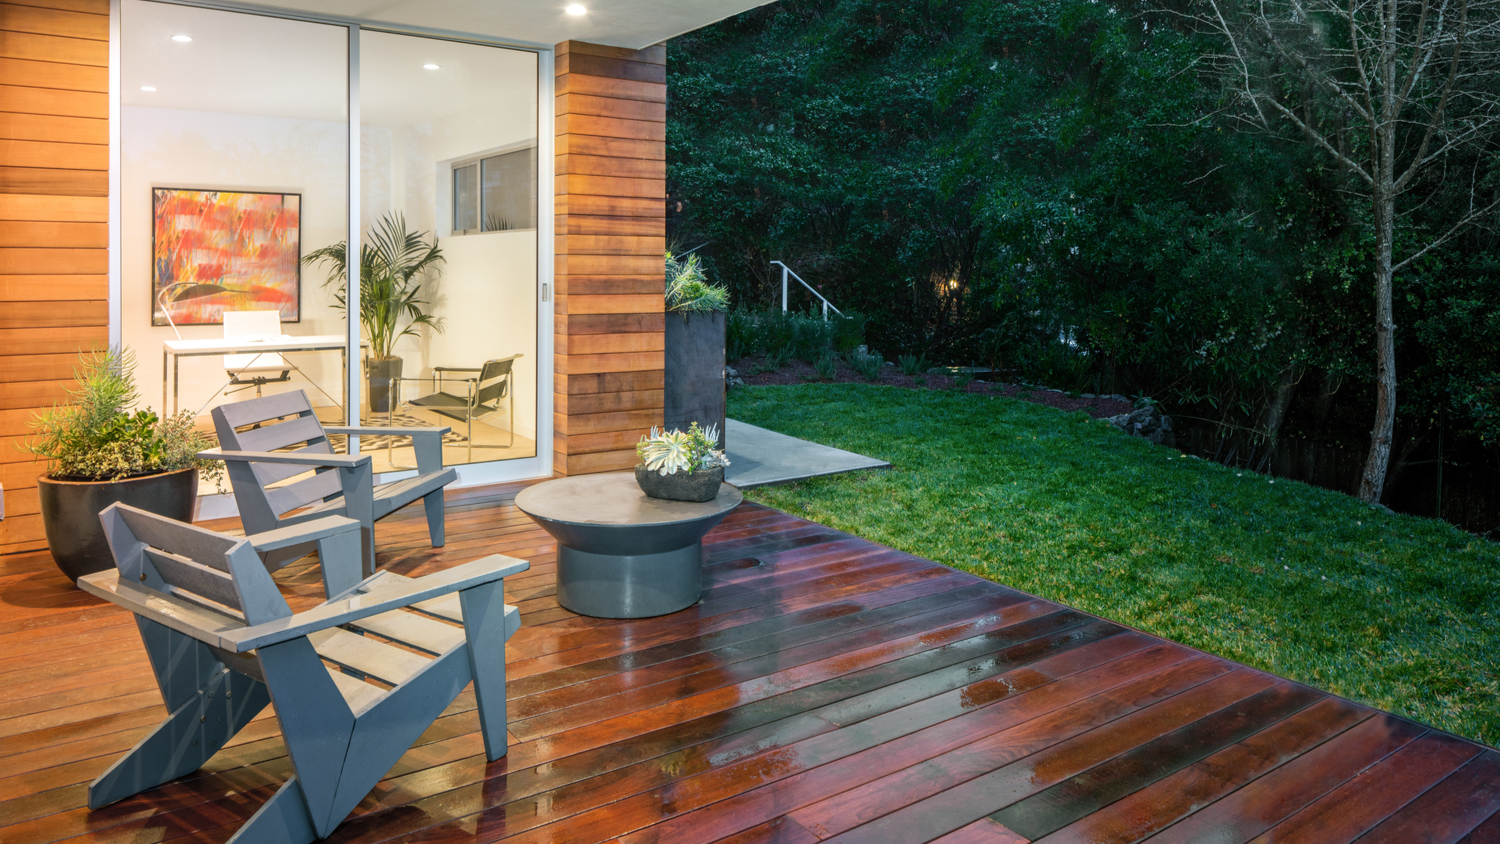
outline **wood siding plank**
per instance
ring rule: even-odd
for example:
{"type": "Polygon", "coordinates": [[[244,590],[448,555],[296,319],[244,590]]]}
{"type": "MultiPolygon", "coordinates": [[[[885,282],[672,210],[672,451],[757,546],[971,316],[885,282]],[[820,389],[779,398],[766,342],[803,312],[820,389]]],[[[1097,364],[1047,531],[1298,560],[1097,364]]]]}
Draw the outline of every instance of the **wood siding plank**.
{"type": "Polygon", "coordinates": [[[555,140],[554,151],[556,155],[589,155],[622,158],[665,161],[665,144],[656,141],[625,138],[604,137],[595,135],[571,135],[559,134],[555,140]]]}
{"type": "Polygon", "coordinates": [[[640,100],[596,96],[578,93],[561,93],[556,97],[555,114],[587,115],[664,123],[666,119],[666,104],[640,100]]]}
{"type": "Polygon", "coordinates": [[[574,74],[661,84],[666,84],[665,64],[659,64],[575,53],[559,52],[555,65],[555,75],[574,74]]]}
{"type": "Polygon", "coordinates": [[[556,175],[594,175],[640,179],[664,180],[666,176],[666,165],[664,160],[655,160],[611,157],[579,154],[554,156],[555,171],[556,175]]]}
{"type": "Polygon", "coordinates": [[[107,145],[92,145],[35,141],[0,139],[0,161],[4,161],[8,166],[19,167],[108,171],[108,151],[107,145]]]}
{"type": "Polygon", "coordinates": [[[637,237],[594,235],[562,235],[555,238],[555,248],[559,253],[566,252],[570,255],[628,255],[639,256],[648,255],[658,259],[664,253],[666,246],[665,237],[637,237]]]}
{"type": "MultiPolygon", "coordinates": [[[[556,117],[557,134],[582,135],[665,142],[665,124],[660,122],[633,120],[586,115],[564,114],[556,117]]],[[[79,94],[78,96],[97,96],[79,94]]],[[[0,104],[5,101],[0,97],[0,104]]]]}
{"type": "Polygon", "coordinates": [[[102,93],[108,93],[108,72],[106,68],[7,58],[0,58],[0,79],[4,79],[7,84],[35,88],[56,89],[102,93]]]}
{"type": "Polygon", "coordinates": [[[0,247],[26,247],[44,242],[51,248],[108,248],[108,223],[27,222],[17,221],[0,221],[0,247]]]}
{"type": "Polygon", "coordinates": [[[109,37],[109,16],[33,6],[25,6],[8,3],[0,3],[0,30],[107,42],[109,37]]]}
{"type": "Polygon", "coordinates": [[[9,113],[0,113],[0,138],[68,143],[93,144],[108,144],[108,121],[100,119],[44,115],[9,113]]]}
{"type": "Polygon", "coordinates": [[[108,223],[108,198],[12,194],[0,194],[0,221],[103,223],[108,223]]]}
{"type": "Polygon", "coordinates": [[[103,274],[108,272],[108,250],[104,248],[38,248],[0,247],[0,275],[60,275],[103,274]]]}
{"type": "Polygon", "coordinates": [[[0,302],[41,301],[60,303],[69,301],[90,300],[106,300],[108,295],[108,277],[101,275],[0,275],[0,302]]]}
{"type": "Polygon", "coordinates": [[[56,328],[80,326],[99,326],[108,324],[108,301],[69,302],[61,306],[56,303],[44,301],[38,302],[24,301],[6,304],[4,308],[0,308],[0,329],[27,328],[56,328]]]}
{"type": "Polygon", "coordinates": [[[0,84],[0,111],[8,112],[99,119],[108,119],[108,94],[101,93],[25,87],[12,84],[0,84]]]}
{"type": "Polygon", "coordinates": [[[665,237],[665,228],[664,217],[638,217],[592,216],[582,214],[556,215],[555,226],[555,235],[592,235],[617,236],[665,237]]]}
{"type": "Polygon", "coordinates": [[[664,351],[664,334],[652,332],[608,334],[584,334],[559,338],[555,351],[568,356],[659,351],[664,351]]]}
{"type": "Polygon", "coordinates": [[[657,83],[643,82],[577,74],[563,74],[556,77],[556,93],[561,94],[579,94],[606,97],[625,100],[637,100],[651,102],[666,102],[666,85],[657,83]]]}
{"type": "Polygon", "coordinates": [[[0,167],[0,193],[34,194],[45,193],[73,196],[103,197],[108,196],[108,173],[104,171],[9,167],[0,167]]]}
{"type": "MultiPolygon", "coordinates": [[[[76,359],[78,353],[104,349],[108,344],[108,327],[103,325],[63,328],[0,329],[0,356],[22,355],[46,355],[61,354],[76,359]]],[[[71,366],[58,378],[72,378],[71,366]]]]}
{"type": "Polygon", "coordinates": [[[107,68],[109,59],[107,42],[87,40],[6,30],[0,26],[0,57],[28,60],[45,61],[107,68]]]}

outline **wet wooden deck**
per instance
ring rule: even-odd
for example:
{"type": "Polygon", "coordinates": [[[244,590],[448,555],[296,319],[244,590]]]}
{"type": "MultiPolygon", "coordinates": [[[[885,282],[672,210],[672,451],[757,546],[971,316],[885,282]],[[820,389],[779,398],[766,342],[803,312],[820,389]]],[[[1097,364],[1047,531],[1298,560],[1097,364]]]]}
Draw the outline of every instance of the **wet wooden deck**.
{"type": "MultiPolygon", "coordinates": [[[[506,584],[524,619],[509,652],[511,746],[507,760],[486,765],[469,691],[460,697],[331,839],[336,841],[779,842],[1311,842],[1500,842],[1500,752],[762,507],[746,504],[710,536],[706,559],[711,582],[701,605],[668,617],[627,623],[581,618],[559,608],[553,597],[553,544],[510,504],[519,486],[461,491],[450,500],[447,548],[429,549],[420,510],[388,520],[376,530],[382,565],[413,576],[495,551],[533,560],[531,572],[506,584]]],[[[42,553],[0,558],[0,841],[224,841],[290,772],[274,718],[263,715],[197,774],[94,813],[84,807],[86,784],[164,715],[130,617],[69,587],[42,553]]],[[[321,587],[314,570],[289,568],[283,583],[309,599],[321,587]]]]}

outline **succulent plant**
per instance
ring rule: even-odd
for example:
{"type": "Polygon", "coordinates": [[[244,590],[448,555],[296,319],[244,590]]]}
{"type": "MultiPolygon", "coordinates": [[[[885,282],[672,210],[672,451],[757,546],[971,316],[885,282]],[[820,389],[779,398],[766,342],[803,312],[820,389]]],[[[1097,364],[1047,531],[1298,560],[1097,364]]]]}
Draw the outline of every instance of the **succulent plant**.
{"type": "Polygon", "coordinates": [[[691,473],[703,469],[730,465],[724,453],[714,448],[718,440],[718,431],[716,426],[711,425],[704,430],[694,421],[687,431],[675,430],[660,433],[653,425],[649,436],[642,438],[637,447],[637,455],[645,467],[664,476],[680,472],[691,473]]]}

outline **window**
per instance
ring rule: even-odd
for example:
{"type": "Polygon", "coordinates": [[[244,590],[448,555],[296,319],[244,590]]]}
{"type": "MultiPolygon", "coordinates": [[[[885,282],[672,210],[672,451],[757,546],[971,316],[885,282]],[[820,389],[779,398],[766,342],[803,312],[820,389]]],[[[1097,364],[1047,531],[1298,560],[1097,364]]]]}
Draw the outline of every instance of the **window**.
{"type": "Polygon", "coordinates": [[[458,162],[453,165],[453,234],[459,234],[532,229],[536,228],[536,151],[535,146],[458,162]]]}

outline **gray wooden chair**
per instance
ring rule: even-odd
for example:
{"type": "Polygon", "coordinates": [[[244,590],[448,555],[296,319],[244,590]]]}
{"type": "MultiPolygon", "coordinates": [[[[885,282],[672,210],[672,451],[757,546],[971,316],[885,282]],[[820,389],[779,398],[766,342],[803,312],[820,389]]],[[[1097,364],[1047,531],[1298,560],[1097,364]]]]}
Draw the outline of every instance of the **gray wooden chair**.
{"type": "MultiPolygon", "coordinates": [[[[441,548],[445,543],[443,487],[457,479],[456,470],[443,467],[442,438],[449,427],[406,428],[322,426],[303,391],[295,391],[217,406],[211,411],[221,448],[200,453],[201,457],[224,460],[246,533],[259,533],[332,515],[342,515],[359,521],[363,528],[364,577],[374,574],[373,523],[419,499],[423,500],[432,546],[441,548]],[[370,457],[334,454],[327,435],[404,435],[411,438],[418,465],[417,476],[374,486],[370,457]],[[282,486],[274,484],[311,471],[316,474],[282,486]]],[[[290,551],[269,552],[266,562],[274,568],[296,558],[290,551]]]]}
{"type": "Polygon", "coordinates": [[[351,576],[359,570],[359,522],[335,515],[258,536],[231,537],[116,503],[100,514],[117,568],[82,577],[79,587],[133,612],[169,714],[159,726],[90,785],[88,805],[93,810],[197,770],[269,703],[273,703],[293,767],[293,775],[235,834],[231,842],[310,842],[329,835],[472,680],[486,755],[491,762],[506,754],[505,642],[520,626],[519,611],[504,603],[503,578],[529,569],[528,562],[495,555],[415,580],[385,572],[362,581],[351,576]],[[259,545],[318,547],[332,584],[353,583],[312,609],[293,614],[256,551],[259,545]]]}

